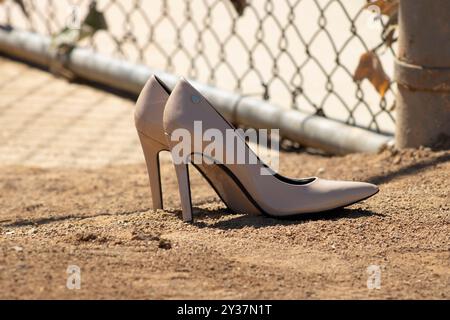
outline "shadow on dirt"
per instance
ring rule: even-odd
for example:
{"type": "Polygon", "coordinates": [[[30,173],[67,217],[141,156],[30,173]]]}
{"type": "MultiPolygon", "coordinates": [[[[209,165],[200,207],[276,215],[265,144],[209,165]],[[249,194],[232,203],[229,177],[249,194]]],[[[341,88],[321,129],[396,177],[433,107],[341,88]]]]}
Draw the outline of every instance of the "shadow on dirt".
{"type": "Polygon", "coordinates": [[[384,215],[369,210],[359,209],[338,209],[325,212],[298,215],[285,218],[275,218],[259,215],[240,215],[234,218],[228,220],[209,223],[202,222],[202,218],[207,217],[210,219],[215,217],[219,218],[224,215],[229,214],[229,210],[224,209],[210,211],[202,210],[195,212],[195,219],[193,225],[202,228],[214,228],[226,230],[231,229],[239,229],[247,227],[261,228],[279,225],[288,225],[308,223],[308,222],[322,220],[327,220],[332,221],[342,219],[355,219],[372,216],[379,216],[384,217],[384,215]]]}
{"type": "Polygon", "coordinates": [[[14,221],[10,220],[6,220],[0,221],[0,227],[18,228],[28,226],[35,226],[44,225],[57,222],[62,222],[70,220],[78,221],[88,219],[104,216],[127,215],[131,215],[139,213],[150,211],[150,207],[141,209],[129,211],[111,212],[102,212],[90,215],[81,215],[73,214],[56,216],[52,216],[43,218],[33,219],[21,219],[14,221]]]}
{"type": "Polygon", "coordinates": [[[395,179],[405,176],[415,174],[433,167],[441,163],[446,163],[444,162],[450,161],[450,153],[446,153],[436,158],[421,162],[415,163],[392,172],[386,174],[378,175],[368,178],[367,181],[368,182],[376,184],[383,184],[395,179]]]}

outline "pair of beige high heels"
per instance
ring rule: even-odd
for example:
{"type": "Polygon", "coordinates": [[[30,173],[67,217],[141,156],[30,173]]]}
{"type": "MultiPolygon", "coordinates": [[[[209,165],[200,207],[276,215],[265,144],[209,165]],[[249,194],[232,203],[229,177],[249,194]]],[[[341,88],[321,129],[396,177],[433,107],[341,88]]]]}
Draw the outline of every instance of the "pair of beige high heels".
{"type": "Polygon", "coordinates": [[[163,208],[159,162],[159,153],[164,150],[171,151],[177,177],[184,221],[193,221],[188,164],[193,164],[207,180],[226,205],[234,212],[254,214],[265,214],[276,217],[324,211],[346,206],[370,197],[378,192],[378,187],[372,184],[361,182],[327,180],[314,177],[302,179],[290,179],[271,171],[253,152],[248,146],[244,137],[237,135],[238,139],[244,139],[241,150],[231,150],[225,146],[218,151],[208,153],[205,141],[183,141],[184,146],[193,147],[184,155],[180,150],[179,130],[195,135],[195,123],[201,123],[203,130],[212,130],[226,138],[226,132],[235,129],[197,90],[184,79],[180,80],[172,92],[157,76],[152,76],[145,85],[137,101],[135,115],[135,123],[143,149],[147,166],[154,210],[163,208]],[[218,159],[217,152],[235,159],[234,153],[230,157],[230,152],[241,152],[247,156],[253,156],[257,160],[252,163],[229,163],[218,159]]]}

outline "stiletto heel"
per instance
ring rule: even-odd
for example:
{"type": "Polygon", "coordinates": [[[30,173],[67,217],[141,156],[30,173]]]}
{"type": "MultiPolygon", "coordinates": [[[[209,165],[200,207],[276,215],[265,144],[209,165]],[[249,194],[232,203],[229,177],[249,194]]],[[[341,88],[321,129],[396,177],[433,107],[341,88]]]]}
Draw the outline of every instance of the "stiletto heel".
{"type": "Polygon", "coordinates": [[[189,176],[188,164],[182,164],[175,164],[175,169],[178,182],[180,198],[182,210],[183,221],[188,222],[193,222],[192,207],[189,176]]]}
{"type": "Polygon", "coordinates": [[[162,193],[160,172],[159,157],[159,153],[164,150],[167,150],[167,147],[156,141],[150,138],[139,132],[138,133],[139,137],[144,154],[145,159],[149,178],[153,207],[154,210],[163,209],[163,202],[162,193]]]}
{"type": "Polygon", "coordinates": [[[169,96],[170,92],[166,85],[159,79],[155,76],[151,76],[141,92],[137,101],[135,111],[135,124],[144,154],[149,178],[152,199],[153,209],[163,209],[163,199],[162,195],[160,171],[159,160],[159,152],[165,150],[169,149],[167,145],[163,130],[162,121],[165,104],[169,96]]]}

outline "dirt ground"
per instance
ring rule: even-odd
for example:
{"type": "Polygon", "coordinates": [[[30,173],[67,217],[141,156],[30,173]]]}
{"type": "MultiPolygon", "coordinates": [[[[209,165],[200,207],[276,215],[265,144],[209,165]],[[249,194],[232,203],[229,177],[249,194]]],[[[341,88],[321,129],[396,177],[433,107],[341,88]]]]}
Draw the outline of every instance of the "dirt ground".
{"type": "Polygon", "coordinates": [[[196,222],[189,224],[181,222],[174,174],[169,162],[162,163],[166,211],[152,211],[146,170],[143,165],[112,166],[102,169],[44,169],[10,166],[0,168],[0,298],[54,298],[71,299],[86,298],[191,299],[212,298],[261,299],[370,298],[402,299],[413,298],[450,299],[450,185],[450,151],[433,151],[421,149],[396,152],[387,150],[377,155],[354,154],[343,157],[326,157],[304,153],[283,153],[280,162],[281,172],[294,177],[317,175],[327,178],[351,179],[369,181],[380,185],[380,193],[370,199],[347,208],[325,213],[308,215],[292,220],[278,220],[261,216],[229,213],[200,175],[192,173],[196,222]],[[69,290],[66,286],[68,265],[78,265],[81,270],[81,289],[69,290]],[[381,267],[381,289],[368,290],[367,284],[369,264],[381,267]]]}

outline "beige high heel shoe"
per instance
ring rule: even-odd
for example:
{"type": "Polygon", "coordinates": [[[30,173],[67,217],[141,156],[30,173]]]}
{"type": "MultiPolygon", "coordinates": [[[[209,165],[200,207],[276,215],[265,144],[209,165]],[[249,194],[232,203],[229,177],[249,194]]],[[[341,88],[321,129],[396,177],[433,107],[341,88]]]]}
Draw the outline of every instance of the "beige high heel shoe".
{"type": "MultiPolygon", "coordinates": [[[[215,155],[206,152],[206,143],[202,140],[199,153],[192,138],[190,142],[190,150],[196,151],[182,156],[182,160],[174,158],[180,155],[179,142],[174,135],[177,129],[181,129],[194,135],[194,121],[201,121],[203,130],[214,129],[226,137],[226,130],[235,130],[233,126],[225,120],[201,94],[185,80],[181,80],[176,86],[170,95],[165,107],[163,120],[167,143],[171,151],[175,164],[183,213],[183,221],[193,221],[188,166],[190,162],[210,181],[215,189],[227,193],[223,199],[226,205],[232,209],[237,208],[246,208],[250,211],[277,217],[324,211],[349,205],[370,197],[378,192],[378,187],[372,184],[360,182],[326,180],[315,177],[303,179],[292,179],[284,177],[274,172],[270,174],[260,174],[265,170],[271,170],[255,156],[242,137],[244,148],[243,152],[247,155],[252,155],[257,158],[257,162],[253,164],[247,163],[243,164],[223,163],[215,159],[215,155]],[[199,156],[203,159],[209,159],[214,161],[192,161],[199,156]]],[[[225,154],[230,151],[224,146],[221,152],[225,154]]]]}
{"type": "Polygon", "coordinates": [[[162,194],[159,160],[159,153],[165,150],[169,150],[164,133],[162,123],[164,108],[170,93],[170,89],[156,76],[152,75],[141,92],[136,103],[135,114],[135,124],[144,154],[150,183],[152,201],[154,210],[159,209],[163,209],[163,199],[162,194]]]}
{"type": "MultiPolygon", "coordinates": [[[[153,207],[154,210],[159,209],[163,209],[163,203],[159,159],[159,152],[169,150],[163,128],[163,116],[165,105],[170,94],[170,89],[164,84],[162,80],[153,75],[149,79],[139,95],[136,105],[135,112],[135,124],[144,154],[149,178],[153,207]]],[[[249,205],[244,196],[236,186],[231,184],[226,185],[218,182],[228,178],[222,171],[211,171],[211,174],[206,179],[216,192],[224,203],[229,204],[230,208],[235,211],[240,212],[254,213],[259,212],[254,206],[249,205]],[[232,202],[231,199],[238,199],[232,202]]],[[[198,169],[204,171],[209,167],[206,164],[198,166],[198,169]]],[[[179,172],[179,167],[175,167],[177,173],[183,180],[182,173],[179,172]]],[[[185,205],[187,200],[183,198],[181,202],[185,205]]],[[[186,193],[180,192],[181,196],[186,193]]]]}

